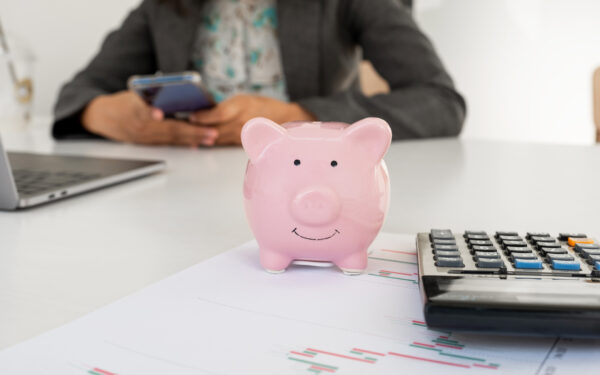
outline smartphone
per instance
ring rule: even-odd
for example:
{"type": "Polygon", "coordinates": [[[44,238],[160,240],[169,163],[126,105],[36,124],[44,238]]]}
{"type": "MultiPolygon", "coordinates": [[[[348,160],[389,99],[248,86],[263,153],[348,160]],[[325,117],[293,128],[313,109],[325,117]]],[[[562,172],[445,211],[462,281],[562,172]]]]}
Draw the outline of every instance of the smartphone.
{"type": "Polygon", "coordinates": [[[178,73],[147,75],[138,75],[130,77],[128,81],[128,88],[138,94],[145,102],[154,107],[161,109],[167,117],[185,118],[192,112],[213,107],[215,102],[212,96],[209,92],[202,84],[200,74],[196,72],[187,71],[178,73]]]}

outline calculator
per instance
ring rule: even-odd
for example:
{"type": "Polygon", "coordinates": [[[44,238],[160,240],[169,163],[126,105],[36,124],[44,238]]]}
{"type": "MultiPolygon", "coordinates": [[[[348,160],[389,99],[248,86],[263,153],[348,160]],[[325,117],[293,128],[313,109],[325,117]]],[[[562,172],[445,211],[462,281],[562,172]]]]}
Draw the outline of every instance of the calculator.
{"type": "Polygon", "coordinates": [[[430,328],[488,333],[574,337],[600,337],[600,246],[596,240],[583,233],[560,233],[556,236],[549,233],[531,232],[523,234],[513,231],[488,232],[468,230],[463,233],[454,233],[448,229],[433,229],[428,233],[418,233],[416,241],[419,268],[420,290],[423,298],[425,320],[430,328]]]}

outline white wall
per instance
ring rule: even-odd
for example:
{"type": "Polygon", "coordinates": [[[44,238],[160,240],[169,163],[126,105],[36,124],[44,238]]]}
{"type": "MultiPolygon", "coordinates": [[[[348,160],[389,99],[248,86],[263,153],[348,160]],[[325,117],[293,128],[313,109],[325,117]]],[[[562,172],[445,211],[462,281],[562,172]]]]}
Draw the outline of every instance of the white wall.
{"type": "Polygon", "coordinates": [[[593,143],[594,129],[592,113],[591,79],[594,68],[600,66],[600,0],[416,0],[415,16],[419,24],[432,39],[443,59],[468,102],[468,116],[462,137],[469,138],[501,139],[561,143],[593,143]]]}
{"type": "MultiPolygon", "coordinates": [[[[567,143],[592,143],[594,135],[591,107],[591,74],[595,66],[600,66],[600,1],[594,0],[415,0],[415,16],[419,24],[432,39],[460,89],[466,96],[469,109],[463,137],[567,143]]],[[[86,64],[98,48],[107,31],[119,25],[128,11],[138,4],[140,0],[0,0],[0,16],[7,31],[30,43],[37,57],[34,81],[36,87],[34,109],[36,115],[49,115],[60,85],[86,64]]]]}
{"type": "Polygon", "coordinates": [[[141,0],[0,0],[0,17],[6,33],[18,42],[25,41],[31,48],[36,58],[34,69],[34,96],[33,111],[35,116],[50,116],[60,86],[85,65],[98,50],[101,42],[108,31],[117,27],[125,17],[141,0]]]}

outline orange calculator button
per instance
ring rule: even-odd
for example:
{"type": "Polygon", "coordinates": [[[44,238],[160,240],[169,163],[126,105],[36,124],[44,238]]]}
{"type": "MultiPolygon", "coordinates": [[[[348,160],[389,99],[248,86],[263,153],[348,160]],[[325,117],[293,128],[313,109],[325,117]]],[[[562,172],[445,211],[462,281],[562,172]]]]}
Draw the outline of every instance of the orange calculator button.
{"type": "Polygon", "coordinates": [[[577,244],[594,244],[594,240],[590,238],[576,238],[570,237],[569,236],[568,241],[569,246],[574,246],[577,244]]]}

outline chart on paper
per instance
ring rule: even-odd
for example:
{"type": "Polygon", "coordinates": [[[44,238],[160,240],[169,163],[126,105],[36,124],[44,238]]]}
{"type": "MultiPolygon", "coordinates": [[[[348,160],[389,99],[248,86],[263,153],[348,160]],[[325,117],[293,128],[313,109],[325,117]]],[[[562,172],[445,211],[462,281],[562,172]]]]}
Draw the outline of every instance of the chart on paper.
{"type": "Polygon", "coordinates": [[[24,343],[0,352],[0,373],[88,374],[97,375],[200,374],[387,374],[399,372],[461,374],[543,374],[592,373],[591,361],[600,354],[600,342],[592,341],[469,335],[429,329],[423,320],[413,236],[390,235],[382,234],[371,248],[368,270],[359,276],[346,276],[336,269],[293,266],[283,274],[271,275],[260,269],[256,244],[250,243],[199,264],[67,325],[24,343]]]}

